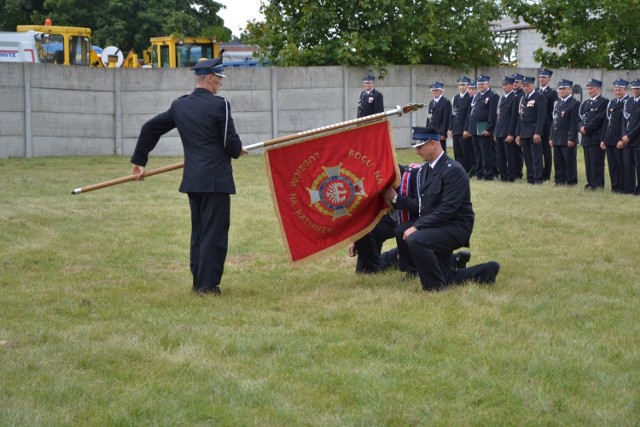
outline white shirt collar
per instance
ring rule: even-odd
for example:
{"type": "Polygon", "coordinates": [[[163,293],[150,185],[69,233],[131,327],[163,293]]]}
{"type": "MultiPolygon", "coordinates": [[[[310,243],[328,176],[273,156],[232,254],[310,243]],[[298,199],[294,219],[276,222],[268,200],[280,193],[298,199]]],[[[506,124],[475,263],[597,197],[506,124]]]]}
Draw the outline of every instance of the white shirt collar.
{"type": "Polygon", "coordinates": [[[442,97],[444,95],[441,95],[436,98],[434,98],[434,100],[436,103],[439,102],[439,101],[442,97]]]}
{"type": "Polygon", "coordinates": [[[430,163],[431,168],[434,169],[436,165],[443,155],[444,154],[444,150],[438,157],[437,159],[430,163]]]}

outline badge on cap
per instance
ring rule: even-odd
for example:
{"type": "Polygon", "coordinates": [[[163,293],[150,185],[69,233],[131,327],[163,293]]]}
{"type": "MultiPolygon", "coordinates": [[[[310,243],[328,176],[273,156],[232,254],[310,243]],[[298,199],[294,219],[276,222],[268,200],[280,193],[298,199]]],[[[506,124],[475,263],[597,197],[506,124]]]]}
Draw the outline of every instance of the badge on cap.
{"type": "Polygon", "coordinates": [[[426,143],[431,140],[440,141],[440,135],[437,129],[433,128],[417,127],[412,127],[412,137],[413,141],[411,145],[412,148],[420,147],[426,143]]]}
{"type": "Polygon", "coordinates": [[[222,58],[217,58],[213,59],[203,59],[199,60],[197,64],[190,69],[194,70],[196,75],[202,75],[213,74],[224,78],[223,69],[222,58]]]}
{"type": "Polygon", "coordinates": [[[602,85],[602,81],[595,79],[591,78],[587,83],[586,86],[599,87],[603,86],[602,85]]]}
{"type": "Polygon", "coordinates": [[[565,79],[562,79],[558,84],[557,88],[572,88],[573,84],[573,82],[565,79]]]}
{"type": "Polygon", "coordinates": [[[547,68],[542,68],[539,73],[539,77],[551,77],[553,73],[553,71],[551,70],[545,69],[547,68]]]}
{"type": "Polygon", "coordinates": [[[614,87],[625,88],[629,85],[629,82],[623,79],[618,78],[618,79],[613,82],[613,85],[614,87]]]}

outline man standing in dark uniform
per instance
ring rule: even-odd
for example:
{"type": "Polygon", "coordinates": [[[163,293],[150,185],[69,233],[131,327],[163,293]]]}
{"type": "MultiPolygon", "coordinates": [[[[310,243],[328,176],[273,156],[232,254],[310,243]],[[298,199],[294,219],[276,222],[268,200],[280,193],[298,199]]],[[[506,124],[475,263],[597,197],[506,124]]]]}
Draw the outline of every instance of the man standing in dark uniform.
{"type": "Polygon", "coordinates": [[[633,98],[628,98],[624,105],[623,122],[623,136],[621,142],[623,146],[624,164],[624,189],[626,194],[640,195],[640,79],[635,79],[631,83],[633,98]]]}
{"type": "Polygon", "coordinates": [[[582,134],[581,141],[584,151],[585,165],[587,182],[585,189],[595,190],[604,188],[604,160],[605,156],[604,152],[600,147],[600,142],[604,126],[606,125],[606,109],[608,104],[608,100],[601,96],[601,88],[602,82],[592,78],[586,85],[590,98],[581,103],[579,113],[579,132],[582,134]]]}
{"type": "Polygon", "coordinates": [[[493,134],[496,122],[497,112],[497,107],[499,96],[489,88],[490,76],[480,75],[477,79],[478,91],[472,100],[468,123],[468,132],[472,135],[473,139],[476,168],[476,177],[480,180],[494,180],[494,147],[493,134]]]}
{"type": "Polygon", "coordinates": [[[500,267],[496,261],[452,271],[452,252],[462,246],[468,246],[474,223],[474,214],[470,198],[469,178],[461,165],[447,156],[441,148],[439,130],[427,127],[422,134],[414,135],[414,146],[418,155],[426,162],[418,171],[415,180],[417,187],[416,198],[399,197],[396,191],[390,187],[385,190],[384,197],[398,209],[416,210],[420,214],[418,219],[400,226],[396,230],[396,240],[398,244],[399,255],[409,274],[418,272],[424,291],[435,291],[445,289],[451,284],[461,283],[468,280],[475,280],[481,283],[494,283],[500,267]]]}
{"type": "Polygon", "coordinates": [[[542,135],[546,118],[546,98],[534,89],[535,77],[523,77],[523,83],[524,95],[520,99],[518,114],[518,119],[516,129],[516,141],[522,148],[527,171],[527,182],[531,184],[542,184],[543,180],[542,155],[542,135]]]}
{"type": "Polygon", "coordinates": [[[514,78],[506,76],[502,81],[502,85],[504,93],[499,100],[497,110],[497,118],[495,130],[495,140],[497,152],[497,165],[501,181],[513,182],[515,178],[515,129],[517,121],[517,103],[519,100],[515,95],[513,88],[514,78]]]}
{"type": "Polygon", "coordinates": [[[554,160],[555,178],[555,185],[576,185],[578,181],[577,174],[577,144],[578,132],[577,127],[579,103],[572,95],[573,82],[568,80],[563,79],[558,84],[558,91],[559,97],[554,106],[552,123],[549,144],[554,150],[553,156],[554,160]]]}
{"type": "Polygon", "coordinates": [[[464,136],[465,129],[471,102],[471,96],[468,91],[471,81],[467,76],[462,76],[457,80],[458,84],[459,94],[455,95],[452,102],[452,111],[450,121],[450,127],[449,131],[453,141],[454,159],[462,164],[466,171],[470,172],[474,163],[474,158],[472,142],[470,136],[464,136]]]}
{"type": "Polygon", "coordinates": [[[161,136],[177,127],[184,149],[184,171],[179,191],[188,194],[191,214],[190,266],[193,278],[193,291],[199,294],[221,294],[219,286],[223,272],[227,252],[230,221],[230,194],[235,194],[235,186],[232,174],[231,159],[247,153],[242,147],[242,143],[236,132],[229,103],[226,99],[216,96],[224,77],[222,59],[201,60],[192,68],[196,75],[196,88],[191,94],[175,99],[169,110],[154,117],[143,125],[131,160],[133,164],[132,173],[139,180],[143,179],[149,153],[154,149],[161,136]]]}
{"type": "MultiPolygon", "coordinates": [[[[523,175],[523,169],[524,163],[522,147],[518,144],[514,144],[515,158],[515,179],[522,179],[523,175]]],[[[510,76],[514,79],[514,94],[517,99],[515,104],[519,105],[520,99],[524,94],[522,87],[522,83],[524,76],[518,73],[515,73],[510,76]]],[[[516,115],[518,112],[516,106],[516,115]]]]}
{"type": "Polygon", "coordinates": [[[444,151],[446,152],[446,142],[447,134],[451,117],[452,106],[450,101],[445,97],[443,96],[444,90],[444,85],[439,82],[433,82],[430,88],[433,98],[428,105],[428,109],[426,126],[436,128],[441,133],[440,142],[444,151]]]}
{"type": "Polygon", "coordinates": [[[607,121],[603,131],[600,145],[601,149],[605,150],[608,164],[612,192],[617,193],[624,193],[624,165],[623,144],[618,149],[618,143],[622,140],[623,123],[623,112],[624,104],[627,98],[627,91],[628,81],[621,79],[617,79],[613,84],[614,88],[613,90],[615,98],[608,103],[606,113],[607,121]]]}
{"type": "Polygon", "coordinates": [[[552,165],[552,149],[548,142],[550,137],[550,131],[552,120],[552,115],[555,102],[558,98],[557,92],[549,86],[553,71],[543,68],[539,73],[538,79],[539,83],[538,92],[545,96],[547,104],[547,114],[545,122],[544,131],[542,135],[543,163],[543,181],[550,180],[552,165]]]}
{"type": "MultiPolygon", "coordinates": [[[[348,254],[353,257],[357,255],[356,272],[364,274],[374,273],[385,269],[397,262],[390,258],[389,256],[381,253],[383,243],[394,236],[394,229],[396,225],[396,221],[389,215],[385,215],[371,232],[361,238],[348,247],[348,254]]],[[[370,75],[366,75],[363,79],[364,91],[360,93],[358,106],[357,117],[360,118],[375,114],[384,112],[383,95],[374,88],[374,77],[370,75]]]]}
{"type": "Polygon", "coordinates": [[[384,112],[384,108],[383,95],[375,89],[374,84],[375,78],[370,75],[366,75],[363,79],[364,91],[360,92],[357,114],[357,118],[359,118],[375,114],[384,112]]]}

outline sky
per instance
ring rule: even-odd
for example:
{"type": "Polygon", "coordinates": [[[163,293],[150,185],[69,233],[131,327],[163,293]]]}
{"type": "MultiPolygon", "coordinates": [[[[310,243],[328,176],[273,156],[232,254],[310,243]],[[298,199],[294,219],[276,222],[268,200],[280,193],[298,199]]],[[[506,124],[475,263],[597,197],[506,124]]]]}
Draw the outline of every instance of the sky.
{"type": "Polygon", "coordinates": [[[260,4],[260,0],[214,0],[217,2],[226,6],[226,8],[220,10],[218,14],[224,21],[224,25],[231,30],[235,36],[239,36],[247,21],[255,19],[260,20],[264,18],[259,12],[260,4]]]}

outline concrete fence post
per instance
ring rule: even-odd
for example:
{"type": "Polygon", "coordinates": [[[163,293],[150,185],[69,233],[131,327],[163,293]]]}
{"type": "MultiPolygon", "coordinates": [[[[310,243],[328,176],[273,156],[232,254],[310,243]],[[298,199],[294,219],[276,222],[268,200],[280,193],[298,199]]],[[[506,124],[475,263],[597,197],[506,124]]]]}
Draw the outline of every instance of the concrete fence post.
{"type": "Polygon", "coordinates": [[[348,112],[349,108],[349,71],[348,67],[344,66],[342,67],[343,71],[343,121],[349,120],[348,112]]]}
{"type": "Polygon", "coordinates": [[[31,79],[32,70],[31,69],[32,65],[27,63],[23,63],[24,77],[24,104],[25,112],[24,110],[25,132],[25,157],[29,158],[33,158],[33,146],[32,123],[32,114],[31,79]]]}
{"type": "Polygon", "coordinates": [[[114,122],[115,126],[114,151],[115,155],[122,155],[123,151],[122,128],[122,85],[121,81],[122,69],[114,69],[115,74],[114,77],[114,122]]]}
{"type": "Polygon", "coordinates": [[[279,135],[278,108],[278,67],[271,67],[271,109],[272,131],[272,138],[277,138],[279,135]]]}

